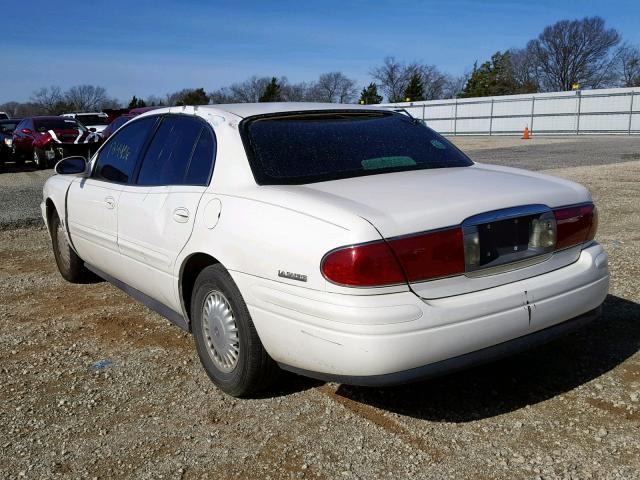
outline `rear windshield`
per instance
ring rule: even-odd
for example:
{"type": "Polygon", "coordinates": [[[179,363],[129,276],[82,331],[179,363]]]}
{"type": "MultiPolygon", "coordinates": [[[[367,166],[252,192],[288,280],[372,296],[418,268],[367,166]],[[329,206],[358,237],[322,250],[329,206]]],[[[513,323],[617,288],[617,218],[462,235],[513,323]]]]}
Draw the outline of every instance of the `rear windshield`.
{"type": "Polygon", "coordinates": [[[13,132],[18,124],[20,123],[20,120],[18,120],[14,122],[0,122],[0,132],[5,134],[9,134],[13,132]]]}
{"type": "Polygon", "coordinates": [[[61,118],[45,119],[38,119],[34,120],[34,126],[36,130],[41,133],[51,130],[76,129],[74,130],[85,130],[83,126],[80,126],[76,120],[69,118],[59,117],[61,118]]]}
{"type": "Polygon", "coordinates": [[[339,111],[323,111],[273,115],[249,118],[242,123],[242,135],[254,175],[258,184],[301,184],[382,173],[426,169],[470,166],[473,162],[448,141],[418,121],[402,114],[387,112],[339,111]]]}
{"type": "Polygon", "coordinates": [[[108,120],[108,116],[78,114],[75,118],[80,122],[86,126],[103,125],[107,125],[109,124],[108,120]]]}

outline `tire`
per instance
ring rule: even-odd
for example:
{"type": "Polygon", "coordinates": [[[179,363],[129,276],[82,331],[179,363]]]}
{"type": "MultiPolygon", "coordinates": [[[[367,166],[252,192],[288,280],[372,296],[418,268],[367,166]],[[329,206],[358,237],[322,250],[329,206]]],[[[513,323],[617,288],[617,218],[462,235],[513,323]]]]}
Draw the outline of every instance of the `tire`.
{"type": "Polygon", "coordinates": [[[210,379],[223,391],[235,397],[247,397],[271,386],[275,381],[279,373],[278,365],[269,357],[260,340],[246,305],[235,283],[225,268],[219,264],[204,268],[197,278],[194,287],[191,302],[192,329],[197,351],[201,362],[210,379]]]}
{"type": "Polygon", "coordinates": [[[59,271],[63,278],[72,283],[86,283],[92,280],[93,275],[85,266],[83,261],[70,246],[57,213],[55,212],[51,215],[50,226],[52,244],[55,260],[59,271]]]}
{"type": "Polygon", "coordinates": [[[34,147],[33,152],[33,161],[37,169],[41,170],[46,168],[47,166],[48,161],[43,150],[37,147],[34,147]]]}
{"type": "Polygon", "coordinates": [[[12,147],[12,151],[13,155],[12,156],[14,161],[16,165],[20,166],[24,165],[24,158],[21,154],[16,151],[15,147],[12,147]]]}

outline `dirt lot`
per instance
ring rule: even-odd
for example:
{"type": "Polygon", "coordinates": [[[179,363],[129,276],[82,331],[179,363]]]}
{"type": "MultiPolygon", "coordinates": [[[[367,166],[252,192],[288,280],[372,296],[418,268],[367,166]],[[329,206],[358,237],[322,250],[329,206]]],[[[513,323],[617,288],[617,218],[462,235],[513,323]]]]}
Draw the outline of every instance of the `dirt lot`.
{"type": "MultiPolygon", "coordinates": [[[[503,361],[428,382],[390,389],[369,389],[327,384],[284,374],[277,389],[260,399],[235,400],[219,392],[209,381],[198,362],[191,338],[108,284],[72,285],[64,282],[56,270],[45,230],[34,228],[8,228],[0,234],[0,478],[458,478],[577,478],[640,478],[640,189],[640,161],[553,169],[550,173],[579,181],[590,187],[601,212],[598,239],[609,253],[612,283],[602,319],[581,331],[543,347],[503,361]]],[[[476,144],[474,157],[497,148],[480,140],[466,139],[476,144]]],[[[530,162],[541,156],[532,148],[530,162]]]]}

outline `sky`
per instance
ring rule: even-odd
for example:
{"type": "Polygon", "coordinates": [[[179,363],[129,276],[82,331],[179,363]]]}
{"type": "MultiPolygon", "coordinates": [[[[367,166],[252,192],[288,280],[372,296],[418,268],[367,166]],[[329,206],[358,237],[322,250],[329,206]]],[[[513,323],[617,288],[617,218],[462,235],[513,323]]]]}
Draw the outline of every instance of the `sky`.
{"type": "Polygon", "coordinates": [[[291,82],[310,81],[327,71],[342,71],[362,86],[369,83],[371,68],[381,64],[385,56],[437,65],[443,72],[459,75],[471,69],[475,61],[486,61],[494,51],[523,46],[546,26],[559,20],[601,15],[608,26],[616,28],[627,42],[640,46],[640,0],[606,1],[525,0],[451,1],[352,0],[290,1],[141,0],[94,2],[58,2],[32,0],[13,18],[14,7],[1,9],[4,14],[0,68],[0,104],[10,100],[25,101],[40,87],[55,85],[65,88],[82,83],[104,86],[110,95],[124,102],[133,96],[163,95],[180,89],[202,87],[209,91],[252,76],[286,76],[291,82]]]}

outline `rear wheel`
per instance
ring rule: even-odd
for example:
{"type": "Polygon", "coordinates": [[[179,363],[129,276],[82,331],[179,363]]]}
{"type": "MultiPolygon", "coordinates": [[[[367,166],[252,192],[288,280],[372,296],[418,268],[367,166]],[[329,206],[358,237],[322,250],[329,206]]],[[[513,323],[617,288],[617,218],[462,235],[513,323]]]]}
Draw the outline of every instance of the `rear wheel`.
{"type": "Polygon", "coordinates": [[[16,151],[15,146],[13,146],[12,149],[12,156],[16,165],[24,165],[25,161],[23,155],[16,151]]]}
{"type": "Polygon", "coordinates": [[[71,247],[67,239],[66,233],[57,213],[53,212],[50,223],[52,243],[54,255],[58,269],[63,278],[72,283],[85,283],[92,278],[91,272],[87,270],[82,260],[71,247]]]}
{"type": "Polygon", "coordinates": [[[34,147],[33,152],[33,161],[36,167],[41,170],[46,168],[48,162],[44,151],[38,147],[34,147]]]}
{"type": "Polygon", "coordinates": [[[273,384],[279,372],[277,365],[269,356],[262,345],[246,305],[238,289],[230,275],[222,265],[218,264],[207,267],[198,275],[194,287],[191,304],[192,328],[197,349],[201,362],[212,381],[223,391],[233,396],[240,397],[248,396],[268,387],[273,384]]]}

